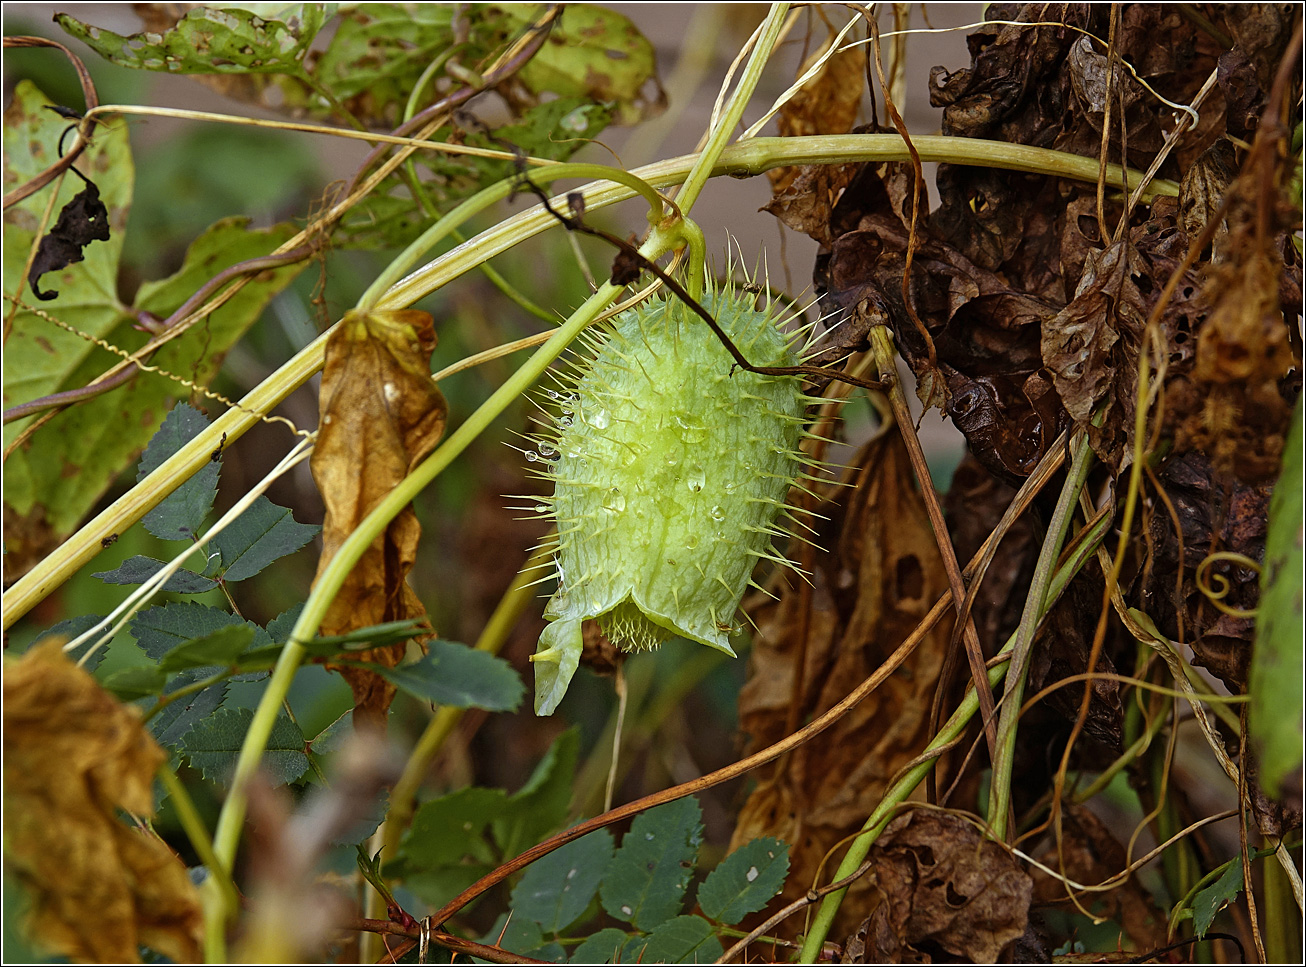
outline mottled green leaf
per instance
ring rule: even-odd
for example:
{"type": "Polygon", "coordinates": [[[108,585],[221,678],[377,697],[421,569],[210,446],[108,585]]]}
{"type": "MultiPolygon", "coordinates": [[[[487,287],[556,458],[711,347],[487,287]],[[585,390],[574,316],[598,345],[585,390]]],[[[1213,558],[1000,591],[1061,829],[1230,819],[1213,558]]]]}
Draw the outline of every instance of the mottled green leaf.
{"type": "Polygon", "coordinates": [[[379,104],[400,104],[432,61],[453,44],[452,22],[456,12],[452,4],[417,4],[370,3],[342,12],[339,28],[316,66],[316,78],[343,100],[366,91],[379,104]]]}
{"type": "Polygon", "coordinates": [[[586,910],[597,891],[613,852],[613,836],[606,830],[600,829],[562,847],[531,864],[511,895],[513,915],[535,921],[546,933],[555,934],[567,928],[586,910]]]}
{"type": "Polygon", "coordinates": [[[1303,623],[1303,402],[1299,397],[1285,449],[1283,468],[1271,501],[1254,648],[1249,679],[1249,730],[1259,756],[1260,784],[1272,795],[1279,795],[1285,779],[1301,769],[1303,761],[1303,642],[1306,638],[1303,623]]]}
{"type": "Polygon", "coordinates": [[[715,935],[713,926],[701,917],[683,914],[658,924],[647,937],[633,940],[622,950],[622,963],[651,964],[712,963],[724,953],[723,947],[715,935]]]}
{"type": "Polygon", "coordinates": [[[733,852],[709,874],[699,889],[697,899],[699,907],[707,917],[726,925],[736,924],[746,915],[761,910],[782,888],[789,866],[788,845],[777,839],[766,837],[753,840],[733,852]]]}
{"type": "Polygon", "coordinates": [[[525,692],[521,679],[508,663],[500,658],[455,642],[437,640],[429,643],[427,654],[417,661],[392,668],[374,663],[361,663],[405,692],[423,701],[456,707],[476,707],[494,711],[516,711],[525,692]]]}
{"type": "Polygon", "coordinates": [[[175,26],[162,32],[144,31],[126,36],[76,20],[66,13],[55,14],[55,21],[72,36],[85,43],[104,58],[123,67],[183,74],[244,73],[302,73],[301,63],[327,16],[321,4],[302,4],[291,6],[277,18],[261,17],[247,10],[231,7],[221,9],[201,6],[188,12],[175,26]]]}
{"type": "Polygon", "coordinates": [[[613,857],[600,891],[603,908],[615,918],[648,930],[675,916],[680,910],[702,837],[701,810],[694,797],[685,797],[647,811],[636,818],[613,857]]]}
{"type": "MultiPolygon", "coordinates": [[[[192,540],[198,536],[204,520],[211,508],[216,497],[220,464],[211,460],[145,516],[142,521],[148,533],[165,540],[192,540]]],[[[183,401],[173,407],[148,444],[138,466],[137,481],[143,480],[183,446],[208,427],[208,418],[183,401]]]]}
{"type": "MultiPolygon", "coordinates": [[[[161,569],[166,566],[165,562],[141,555],[136,555],[124,561],[118,568],[111,571],[94,572],[93,576],[109,584],[122,585],[140,585],[152,578],[161,569]]],[[[213,581],[188,569],[180,568],[171,575],[162,587],[163,591],[185,594],[201,593],[219,586],[213,581]]],[[[195,478],[188,482],[194,482],[195,478]]]]}
{"type": "Polygon", "coordinates": [[[215,536],[210,545],[222,554],[216,575],[228,582],[237,582],[256,575],[275,560],[293,553],[306,544],[321,530],[320,526],[297,523],[290,509],[276,505],[261,494],[239,517],[215,536]]]}
{"type": "MultiPolygon", "coordinates": [[[[223,707],[197,724],[182,737],[181,749],[209,780],[224,782],[229,779],[254,714],[252,710],[243,708],[236,709],[223,707]]],[[[290,718],[283,711],[275,722],[261,761],[261,767],[274,785],[288,784],[300,778],[309,767],[303,736],[290,718]]]]}
{"type": "Polygon", "coordinates": [[[1236,899],[1243,887],[1243,870],[1241,860],[1236,858],[1226,865],[1221,875],[1214,883],[1198,892],[1192,902],[1192,912],[1194,923],[1194,933],[1198,939],[1203,938],[1220,910],[1236,899]]]}

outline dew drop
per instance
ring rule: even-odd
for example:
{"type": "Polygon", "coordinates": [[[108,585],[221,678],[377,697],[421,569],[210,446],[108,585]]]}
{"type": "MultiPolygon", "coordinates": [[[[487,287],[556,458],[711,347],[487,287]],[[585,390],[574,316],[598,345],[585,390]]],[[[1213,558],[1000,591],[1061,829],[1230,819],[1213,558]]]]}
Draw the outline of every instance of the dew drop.
{"type": "Polygon", "coordinates": [[[600,409],[588,422],[597,429],[606,429],[610,422],[610,417],[606,410],[600,409]]]}
{"type": "Polygon", "coordinates": [[[665,460],[668,466],[674,467],[679,461],[679,455],[673,452],[671,452],[666,454],[665,460]]]}
{"type": "Polygon", "coordinates": [[[558,455],[558,451],[547,443],[541,443],[539,447],[539,455],[542,457],[547,459],[552,458],[558,455]]]}
{"type": "Polygon", "coordinates": [[[685,547],[691,550],[697,547],[699,542],[699,537],[695,534],[689,534],[685,540],[685,547]]]}
{"type": "Polygon", "coordinates": [[[539,455],[534,451],[525,451],[525,457],[528,462],[535,462],[539,460],[539,455]]]}
{"type": "Polygon", "coordinates": [[[563,416],[558,419],[557,424],[560,429],[569,429],[573,424],[573,419],[569,416],[563,416]]]}
{"type": "Polygon", "coordinates": [[[720,505],[714,505],[709,512],[711,518],[715,521],[719,522],[725,519],[725,513],[723,509],[720,505]]]}
{"type": "Polygon", "coordinates": [[[562,394],[550,389],[545,391],[546,396],[551,399],[556,401],[562,398],[562,394]]]}
{"type": "Polygon", "coordinates": [[[626,500],[620,489],[616,487],[612,487],[606,492],[604,503],[604,507],[613,512],[620,512],[624,510],[626,505],[626,500]]]}
{"type": "Polygon", "coordinates": [[[689,470],[686,477],[686,484],[691,492],[697,493],[701,491],[705,484],[705,473],[703,467],[695,462],[689,470]]]}
{"type": "Polygon", "coordinates": [[[536,504],[533,509],[538,513],[547,513],[550,509],[547,504],[536,504]]]}

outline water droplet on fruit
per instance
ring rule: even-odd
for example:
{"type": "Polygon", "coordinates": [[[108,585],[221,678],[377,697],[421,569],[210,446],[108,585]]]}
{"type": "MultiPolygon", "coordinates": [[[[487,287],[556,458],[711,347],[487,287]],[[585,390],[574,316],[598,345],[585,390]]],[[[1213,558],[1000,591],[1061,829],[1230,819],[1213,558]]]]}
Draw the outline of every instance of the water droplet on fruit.
{"type": "Polygon", "coordinates": [[[539,460],[539,454],[534,451],[525,451],[525,457],[528,462],[535,462],[539,460]]]}
{"type": "Polygon", "coordinates": [[[715,521],[721,522],[725,517],[725,513],[722,507],[718,505],[714,505],[709,512],[710,517],[715,521]]]}
{"type": "Polygon", "coordinates": [[[614,512],[620,512],[624,510],[626,505],[626,499],[618,487],[612,487],[607,492],[604,502],[605,509],[614,512]]]}
{"type": "Polygon", "coordinates": [[[539,447],[539,455],[546,459],[554,457],[558,455],[558,451],[550,445],[546,443],[541,443],[539,447]]]}
{"type": "Polygon", "coordinates": [[[701,491],[705,484],[705,473],[703,467],[699,464],[695,463],[689,470],[686,479],[686,484],[691,492],[697,493],[701,491]]]}
{"type": "Polygon", "coordinates": [[[545,513],[549,511],[549,506],[546,504],[537,504],[533,507],[537,513],[545,513]]]}
{"type": "Polygon", "coordinates": [[[589,422],[594,427],[601,430],[606,428],[609,424],[610,418],[606,410],[599,410],[589,422]]]}

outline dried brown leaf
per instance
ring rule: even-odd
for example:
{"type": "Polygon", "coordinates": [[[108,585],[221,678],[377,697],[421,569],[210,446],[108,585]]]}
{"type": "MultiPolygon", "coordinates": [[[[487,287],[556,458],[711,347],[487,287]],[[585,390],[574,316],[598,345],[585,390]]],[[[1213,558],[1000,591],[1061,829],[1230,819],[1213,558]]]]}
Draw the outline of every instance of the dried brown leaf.
{"type": "Polygon", "coordinates": [[[198,895],[181,860],[155,835],[125,826],[118,818],[120,810],[145,818],[153,814],[152,779],[166,755],[144,728],[136,711],[120,704],[88,674],[65,657],[59,641],[50,641],[5,664],[3,680],[4,828],[6,862],[25,886],[33,903],[28,920],[36,939],[56,953],[80,961],[139,963],[139,945],[147,946],[179,963],[199,961],[202,918],[198,895]]]}
{"type": "MultiPolygon", "coordinates": [[[[445,428],[447,406],[430,376],[430,357],[437,341],[432,316],[417,310],[350,311],[328,342],[320,394],[322,414],[311,467],[326,507],[319,576],[342,543],[374,507],[435,447],[445,428]]],[[[410,506],[397,515],[360,558],[336,596],[321,625],[322,635],[337,635],[368,626],[420,616],[426,610],[405,580],[415,560],[421,528],[410,506]]],[[[356,724],[383,725],[395,688],[372,671],[337,666],[354,691],[356,724]]],[[[350,659],[395,666],[407,647],[401,643],[349,654],[350,659]]]]}
{"type": "MultiPolygon", "coordinates": [[[[759,630],[750,663],[750,676],[740,696],[741,723],[753,750],[782,738],[789,725],[797,661],[804,660],[796,721],[803,722],[833,706],[880,664],[918,624],[948,585],[900,435],[890,430],[864,448],[848,478],[858,486],[840,494],[838,503],[819,508],[829,518],[814,540],[833,552],[818,557],[809,600],[797,586],[784,589],[778,602],[760,596],[745,606],[759,630]]],[[[859,828],[893,777],[929,740],[929,715],[933,690],[948,639],[947,627],[938,627],[911,656],[911,672],[891,676],[870,699],[831,728],[794,752],[746,802],[733,834],[736,845],[767,834],[794,844],[784,897],[795,899],[814,881],[823,856],[837,841],[859,828]]],[[[851,929],[854,903],[840,921],[841,929],[851,929]]],[[[852,887],[854,896],[869,888],[865,883],[852,887]]]]}
{"type": "MultiPolygon", "coordinates": [[[[827,59],[820,69],[780,110],[777,116],[777,127],[781,137],[798,137],[825,134],[845,134],[853,131],[865,86],[866,53],[859,48],[836,53],[827,59]]],[[[784,166],[768,172],[776,199],[786,194],[802,172],[812,176],[814,168],[806,166],[784,166]]],[[[823,51],[819,51],[798,69],[798,76],[804,74],[823,51]]]]}
{"type": "Polygon", "coordinates": [[[873,963],[922,963],[921,954],[944,952],[975,963],[994,963],[1004,946],[1025,934],[1032,891],[1032,879],[1003,847],[983,837],[970,823],[949,814],[917,809],[893,821],[870,853],[879,889],[884,899],[872,914],[866,960],[873,963]]]}

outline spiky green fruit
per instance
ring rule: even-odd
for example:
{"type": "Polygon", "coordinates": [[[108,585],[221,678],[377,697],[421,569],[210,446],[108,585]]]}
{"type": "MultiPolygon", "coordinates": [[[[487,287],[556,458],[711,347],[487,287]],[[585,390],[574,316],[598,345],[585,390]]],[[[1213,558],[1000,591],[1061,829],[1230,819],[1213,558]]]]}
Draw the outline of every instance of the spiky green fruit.
{"type": "MultiPolygon", "coordinates": [[[[550,437],[539,445],[542,454],[555,461],[548,473],[555,485],[551,509],[559,530],[555,559],[559,587],[544,611],[548,623],[534,656],[537,714],[550,715],[564,695],[581,657],[583,620],[597,618],[612,643],[626,651],[646,650],[677,634],[735,656],[728,640],[738,605],[759,557],[780,560],[770,542],[784,532],[775,523],[801,464],[805,397],[799,378],[756,375],[739,369],[709,327],[682,302],[674,298],[627,310],[599,337],[592,362],[586,365],[550,437]]],[[[775,313],[755,308],[753,297],[725,287],[702,301],[754,366],[792,366],[798,361],[775,313]]]]}

